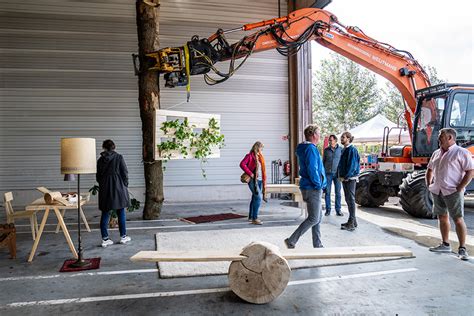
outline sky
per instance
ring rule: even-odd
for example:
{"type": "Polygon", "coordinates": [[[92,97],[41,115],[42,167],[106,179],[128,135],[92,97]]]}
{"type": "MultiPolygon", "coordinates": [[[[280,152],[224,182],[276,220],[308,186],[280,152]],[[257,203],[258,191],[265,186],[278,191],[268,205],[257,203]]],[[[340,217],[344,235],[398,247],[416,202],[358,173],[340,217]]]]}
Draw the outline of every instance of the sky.
{"type": "MultiPolygon", "coordinates": [[[[334,14],[344,26],[358,26],[368,36],[391,45],[398,49],[409,51],[423,65],[435,66],[439,77],[450,82],[469,83],[474,85],[474,0],[398,0],[394,1],[380,0],[334,0],[324,9],[334,14]]],[[[318,69],[321,59],[328,58],[331,51],[313,42],[312,49],[313,70],[318,69]]],[[[377,75],[381,81],[386,80],[377,75]]]]}

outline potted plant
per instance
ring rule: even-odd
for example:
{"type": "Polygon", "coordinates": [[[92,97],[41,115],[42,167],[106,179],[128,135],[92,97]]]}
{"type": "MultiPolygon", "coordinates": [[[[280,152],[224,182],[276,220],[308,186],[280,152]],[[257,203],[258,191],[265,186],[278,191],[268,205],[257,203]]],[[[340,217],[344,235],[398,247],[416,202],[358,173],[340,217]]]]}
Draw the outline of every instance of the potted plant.
{"type": "MultiPolygon", "coordinates": [[[[140,201],[139,201],[134,197],[132,193],[128,192],[131,197],[130,202],[130,206],[127,208],[128,212],[133,212],[134,210],[138,210],[140,207],[140,201]]],[[[114,228],[118,227],[118,218],[117,214],[115,210],[111,210],[110,213],[109,226],[110,228],[114,228]]],[[[94,185],[93,187],[89,189],[89,191],[92,195],[96,195],[97,194],[99,190],[99,186],[98,185],[94,185]]]]}

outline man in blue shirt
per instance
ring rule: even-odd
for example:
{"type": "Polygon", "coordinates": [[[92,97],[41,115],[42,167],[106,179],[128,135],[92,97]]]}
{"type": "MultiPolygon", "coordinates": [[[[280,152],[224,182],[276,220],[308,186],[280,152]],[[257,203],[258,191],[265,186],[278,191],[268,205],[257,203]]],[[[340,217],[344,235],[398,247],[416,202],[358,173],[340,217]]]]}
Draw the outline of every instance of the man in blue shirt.
{"type": "Polygon", "coordinates": [[[284,240],[285,243],[288,248],[294,248],[300,237],[310,228],[312,228],[312,239],[314,248],[322,248],[320,229],[320,225],[322,214],[322,192],[326,185],[326,180],[325,173],[321,157],[316,146],[320,139],[320,134],[319,127],[315,125],[308,125],[304,131],[305,141],[297,146],[296,151],[299,165],[300,185],[300,189],[304,200],[307,204],[308,217],[304,220],[290,237],[284,240]]]}
{"type": "Polygon", "coordinates": [[[325,216],[329,216],[331,211],[331,189],[332,183],[334,183],[335,195],[335,208],[337,216],[343,216],[341,209],[341,183],[337,177],[337,168],[341,157],[342,149],[337,143],[337,136],[332,133],[329,137],[329,146],[324,149],[323,158],[323,162],[327,181],[327,185],[325,193],[325,201],[326,209],[325,216]]]}

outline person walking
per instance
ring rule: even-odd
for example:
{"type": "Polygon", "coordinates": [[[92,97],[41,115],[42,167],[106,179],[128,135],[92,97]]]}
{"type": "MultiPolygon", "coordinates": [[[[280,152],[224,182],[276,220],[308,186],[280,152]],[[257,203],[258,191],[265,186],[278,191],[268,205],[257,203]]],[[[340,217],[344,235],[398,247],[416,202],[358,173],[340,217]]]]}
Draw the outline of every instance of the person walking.
{"type": "Polygon", "coordinates": [[[305,141],[297,146],[296,150],[299,166],[300,184],[300,188],[303,198],[307,205],[308,216],[293,233],[290,237],[284,240],[286,246],[290,249],[295,248],[299,239],[307,230],[312,229],[312,241],[314,249],[324,247],[321,241],[320,224],[322,216],[322,192],[326,185],[326,177],[321,157],[316,146],[320,139],[320,134],[319,127],[315,125],[308,125],[304,131],[305,141]]]}
{"type": "Polygon", "coordinates": [[[115,151],[115,145],[112,140],[108,139],[103,142],[102,147],[104,151],[100,155],[100,157],[97,162],[97,168],[96,179],[99,185],[99,208],[102,213],[100,221],[100,225],[102,240],[102,247],[106,247],[114,243],[109,237],[107,228],[109,224],[110,211],[115,210],[118,217],[119,230],[121,238],[118,243],[125,244],[132,240],[126,233],[126,217],[125,210],[130,204],[128,189],[128,171],[123,157],[115,151]]]}
{"type": "Polygon", "coordinates": [[[460,259],[464,260],[468,260],[469,256],[465,246],[467,231],[464,219],[464,194],[465,188],[470,182],[473,176],[474,165],[471,152],[466,149],[456,145],[456,130],[449,128],[444,128],[439,131],[439,140],[440,148],[434,151],[428,164],[425,180],[433,199],[433,214],[438,216],[439,226],[442,238],[442,242],[439,246],[429,248],[430,251],[437,252],[452,252],[449,240],[450,225],[448,212],[454,222],[459,243],[458,254],[460,259]]]}
{"type": "Polygon", "coordinates": [[[335,199],[335,210],[337,216],[343,216],[341,209],[341,183],[337,177],[337,169],[341,156],[342,152],[342,148],[338,145],[337,140],[337,136],[332,133],[329,137],[329,145],[324,149],[323,158],[323,163],[325,171],[327,182],[325,193],[325,205],[326,209],[325,216],[329,216],[331,212],[331,191],[332,183],[334,183],[335,199]]]}
{"type": "Polygon", "coordinates": [[[349,215],[349,220],[345,223],[341,224],[341,229],[351,231],[355,230],[357,226],[356,212],[355,197],[356,185],[360,171],[360,159],[358,151],[352,143],[354,138],[351,133],[346,131],[341,136],[341,144],[344,146],[338,166],[337,175],[341,182],[343,187],[345,200],[348,207],[349,215]]]}
{"type": "Polygon", "coordinates": [[[245,156],[240,163],[240,167],[250,178],[248,185],[252,195],[249,207],[249,214],[248,218],[251,223],[255,225],[262,225],[263,223],[258,217],[259,209],[263,198],[266,202],[265,194],[266,182],[266,175],[265,160],[262,152],[264,145],[260,141],[256,141],[252,147],[249,153],[245,155],[245,156]]]}

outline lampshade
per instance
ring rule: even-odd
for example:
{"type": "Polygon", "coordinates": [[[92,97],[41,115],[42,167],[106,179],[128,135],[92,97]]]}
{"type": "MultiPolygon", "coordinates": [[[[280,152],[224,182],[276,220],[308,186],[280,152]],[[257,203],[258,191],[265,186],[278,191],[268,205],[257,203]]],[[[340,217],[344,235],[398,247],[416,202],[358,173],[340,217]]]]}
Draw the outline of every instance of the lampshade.
{"type": "Polygon", "coordinates": [[[94,138],[61,138],[61,174],[81,174],[96,173],[96,143],[94,138]]]}
{"type": "Polygon", "coordinates": [[[73,174],[64,174],[64,181],[75,181],[75,175],[73,174]]]}

